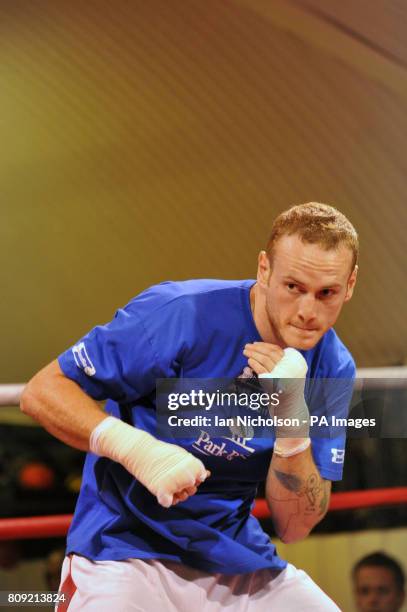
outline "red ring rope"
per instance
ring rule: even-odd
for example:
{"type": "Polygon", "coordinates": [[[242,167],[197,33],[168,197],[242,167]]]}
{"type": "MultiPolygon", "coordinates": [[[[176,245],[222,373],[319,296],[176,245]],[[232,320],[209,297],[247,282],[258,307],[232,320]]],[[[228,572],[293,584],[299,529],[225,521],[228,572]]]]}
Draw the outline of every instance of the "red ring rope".
{"type": "MultiPolygon", "coordinates": [[[[335,493],[331,495],[329,510],[331,511],[366,508],[385,505],[402,504],[407,502],[407,487],[395,487],[391,488],[374,489],[362,491],[354,491],[335,493]]],[[[271,516],[265,499],[257,499],[253,513],[258,518],[263,519],[271,516]]]]}
{"type": "MultiPolygon", "coordinates": [[[[65,536],[72,519],[72,514],[61,515],[0,519],[0,540],[10,540],[32,538],[59,537],[65,536]]],[[[329,510],[334,511],[338,510],[368,508],[377,506],[403,504],[407,502],[407,487],[393,487],[395,488],[374,489],[363,491],[355,491],[336,493],[332,494],[329,510]]],[[[265,499],[257,499],[255,505],[253,513],[257,518],[268,518],[270,514],[265,499]]]]}

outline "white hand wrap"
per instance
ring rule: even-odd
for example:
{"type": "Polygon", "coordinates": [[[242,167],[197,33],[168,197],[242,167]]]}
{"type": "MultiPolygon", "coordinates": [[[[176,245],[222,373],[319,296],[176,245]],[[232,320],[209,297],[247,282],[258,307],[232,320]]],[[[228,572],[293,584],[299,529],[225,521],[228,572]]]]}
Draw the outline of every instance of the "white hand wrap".
{"type": "MultiPolygon", "coordinates": [[[[304,397],[305,378],[308,368],[307,364],[301,353],[292,348],[285,348],[283,357],[269,373],[258,374],[262,384],[267,388],[267,379],[279,379],[278,387],[281,391],[279,405],[274,407],[274,416],[283,419],[287,419],[290,424],[284,424],[276,426],[276,441],[273,452],[283,457],[288,457],[300,453],[310,445],[309,432],[309,412],[304,397]],[[295,419],[299,421],[299,427],[294,428],[295,419]]],[[[272,388],[267,391],[273,392],[272,388]]]]}
{"type": "Polygon", "coordinates": [[[109,416],[105,419],[92,431],[89,442],[91,451],[98,455],[107,457],[120,463],[154,495],[162,506],[167,507],[172,506],[174,494],[179,493],[185,488],[197,486],[207,478],[207,472],[202,462],[184,449],[176,445],[163,442],[156,439],[148,433],[129,425],[114,417],[109,416]]]}

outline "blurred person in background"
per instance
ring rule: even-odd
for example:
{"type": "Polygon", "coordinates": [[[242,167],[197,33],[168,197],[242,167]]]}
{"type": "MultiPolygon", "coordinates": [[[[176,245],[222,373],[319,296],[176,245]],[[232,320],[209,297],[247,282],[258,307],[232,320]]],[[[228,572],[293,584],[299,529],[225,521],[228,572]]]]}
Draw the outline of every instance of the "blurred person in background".
{"type": "Polygon", "coordinates": [[[382,552],[375,552],[364,557],[355,564],[352,570],[352,577],[357,612],[396,612],[400,611],[403,605],[405,597],[405,577],[404,572],[401,566],[396,560],[382,552]]]}

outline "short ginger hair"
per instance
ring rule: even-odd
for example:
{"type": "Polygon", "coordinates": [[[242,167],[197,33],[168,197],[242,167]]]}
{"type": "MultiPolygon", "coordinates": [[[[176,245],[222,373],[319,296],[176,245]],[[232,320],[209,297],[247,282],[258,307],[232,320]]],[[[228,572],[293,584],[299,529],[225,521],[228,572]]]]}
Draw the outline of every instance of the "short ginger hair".
{"type": "Polygon", "coordinates": [[[365,567],[378,567],[388,569],[393,575],[396,586],[399,592],[404,593],[405,575],[402,566],[393,558],[381,551],[377,551],[364,557],[357,562],[352,569],[352,577],[355,579],[359,570],[365,567]]]}
{"type": "Polygon", "coordinates": [[[316,202],[311,202],[304,204],[296,205],[283,212],[275,219],[266,248],[266,252],[270,262],[272,264],[274,246],[282,236],[297,234],[304,243],[318,244],[326,250],[337,249],[342,243],[351,250],[353,256],[352,271],[358,262],[359,246],[358,235],[354,227],[345,215],[332,206],[316,202]]]}

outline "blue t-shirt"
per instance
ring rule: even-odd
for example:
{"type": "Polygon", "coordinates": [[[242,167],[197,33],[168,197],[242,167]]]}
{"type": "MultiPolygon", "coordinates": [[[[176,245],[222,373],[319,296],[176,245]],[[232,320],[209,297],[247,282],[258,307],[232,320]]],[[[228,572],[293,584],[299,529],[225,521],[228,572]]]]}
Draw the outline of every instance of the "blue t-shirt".
{"type": "MultiPolygon", "coordinates": [[[[158,558],[175,560],[206,571],[235,574],[266,568],[283,568],[287,563],[279,558],[275,548],[255,517],[250,514],[258,484],[266,478],[272,454],[273,438],[250,439],[233,436],[213,439],[203,427],[196,439],[174,441],[202,460],[211,475],[199,488],[197,494],[169,509],[161,507],[154,496],[119,464],[112,460],[87,453],[81,489],[67,541],[67,553],[73,552],[95,560],[117,560],[129,558],[158,558]]],[[[107,412],[156,436],[155,379],[172,377],[199,378],[236,378],[248,364],[242,352],[246,342],[262,341],[253,320],[250,304],[250,289],[255,281],[191,280],[182,282],[166,282],[149,288],[117,312],[110,323],[95,328],[59,357],[59,363],[65,375],[79,384],[86,393],[97,400],[107,400],[107,412]]],[[[302,352],[308,364],[308,378],[355,378],[355,365],[350,354],[331,328],[312,350],[302,352]]],[[[313,457],[322,477],[331,480],[341,479],[345,439],[342,435],[336,438],[322,437],[312,440],[313,457]]],[[[330,397],[333,403],[342,403],[346,411],[350,397],[330,397]]]]}

